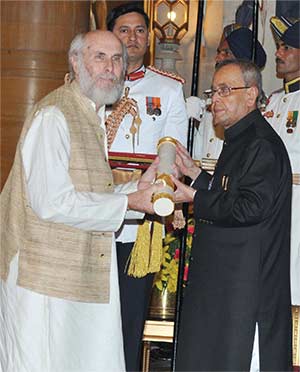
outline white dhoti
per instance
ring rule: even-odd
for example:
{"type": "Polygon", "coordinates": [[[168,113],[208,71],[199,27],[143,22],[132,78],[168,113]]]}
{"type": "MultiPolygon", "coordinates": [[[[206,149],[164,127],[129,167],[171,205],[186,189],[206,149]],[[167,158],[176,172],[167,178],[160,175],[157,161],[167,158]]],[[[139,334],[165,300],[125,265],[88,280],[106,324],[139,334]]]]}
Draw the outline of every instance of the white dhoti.
{"type": "Polygon", "coordinates": [[[16,285],[18,259],[15,257],[11,264],[10,274],[7,282],[0,281],[0,358],[1,372],[117,372],[125,371],[120,311],[119,294],[116,261],[115,244],[113,243],[110,279],[111,283],[110,304],[100,304],[76,302],[45,296],[20,287],[16,285]]]}

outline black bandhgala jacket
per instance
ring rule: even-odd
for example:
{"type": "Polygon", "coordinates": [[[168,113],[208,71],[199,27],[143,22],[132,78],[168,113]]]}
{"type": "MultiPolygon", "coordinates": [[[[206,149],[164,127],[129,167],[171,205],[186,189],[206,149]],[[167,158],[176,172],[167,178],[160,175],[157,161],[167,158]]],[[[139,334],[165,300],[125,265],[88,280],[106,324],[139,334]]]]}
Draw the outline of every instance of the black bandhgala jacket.
{"type": "Polygon", "coordinates": [[[197,189],[194,201],[195,229],[189,275],[189,283],[184,293],[183,305],[179,333],[177,357],[175,366],[177,371],[249,371],[251,359],[256,322],[259,330],[260,371],[289,371],[291,367],[291,349],[290,254],[290,231],[292,178],[290,164],[287,152],[281,139],[262,116],[258,110],[254,110],[234,125],[226,130],[224,145],[213,176],[203,171],[192,186],[197,189]]]}

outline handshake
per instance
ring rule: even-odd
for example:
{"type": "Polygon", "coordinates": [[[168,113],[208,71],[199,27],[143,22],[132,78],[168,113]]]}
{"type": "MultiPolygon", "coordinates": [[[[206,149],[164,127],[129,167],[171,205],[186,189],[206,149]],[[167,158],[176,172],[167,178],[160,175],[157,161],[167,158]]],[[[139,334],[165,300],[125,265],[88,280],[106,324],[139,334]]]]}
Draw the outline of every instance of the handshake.
{"type": "Polygon", "coordinates": [[[174,209],[174,203],[192,202],[196,191],[195,189],[182,183],[179,179],[182,175],[188,176],[194,181],[202,171],[195,163],[184,146],[177,141],[170,137],[163,137],[158,144],[158,156],[140,179],[138,183],[138,190],[128,195],[128,209],[139,211],[150,214],[157,214],[161,216],[166,216],[172,213],[174,209]]]}

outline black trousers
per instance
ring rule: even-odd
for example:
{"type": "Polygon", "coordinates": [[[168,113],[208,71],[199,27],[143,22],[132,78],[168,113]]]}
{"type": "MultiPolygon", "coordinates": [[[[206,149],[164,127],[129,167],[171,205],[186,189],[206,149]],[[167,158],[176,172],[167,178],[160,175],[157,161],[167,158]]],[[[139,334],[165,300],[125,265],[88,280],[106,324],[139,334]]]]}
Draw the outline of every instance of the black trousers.
{"type": "Polygon", "coordinates": [[[147,316],[151,293],[154,274],[149,274],[145,277],[141,278],[133,278],[124,273],[128,258],[132,249],[134,243],[121,243],[117,242],[117,249],[118,267],[120,294],[121,311],[124,346],[126,368],[127,372],[135,372],[141,370],[141,360],[142,340],[144,325],[147,316]]]}

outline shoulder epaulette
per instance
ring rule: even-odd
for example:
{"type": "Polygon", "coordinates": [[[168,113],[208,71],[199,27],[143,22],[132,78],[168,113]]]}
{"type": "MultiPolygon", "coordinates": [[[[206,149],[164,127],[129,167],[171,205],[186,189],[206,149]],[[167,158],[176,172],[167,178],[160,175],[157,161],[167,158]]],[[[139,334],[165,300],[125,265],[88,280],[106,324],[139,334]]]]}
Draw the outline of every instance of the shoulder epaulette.
{"type": "Polygon", "coordinates": [[[183,84],[185,83],[185,79],[178,75],[173,72],[172,72],[161,70],[154,66],[148,66],[147,69],[148,69],[163,76],[165,76],[173,79],[177,81],[178,81],[183,84]]]}
{"type": "Polygon", "coordinates": [[[271,93],[268,97],[266,101],[266,106],[269,104],[272,97],[272,96],[282,92],[284,89],[282,88],[280,88],[276,90],[271,93]]]}
{"type": "Polygon", "coordinates": [[[268,98],[270,99],[274,94],[282,93],[284,90],[284,88],[280,88],[272,92],[268,98]]]}

